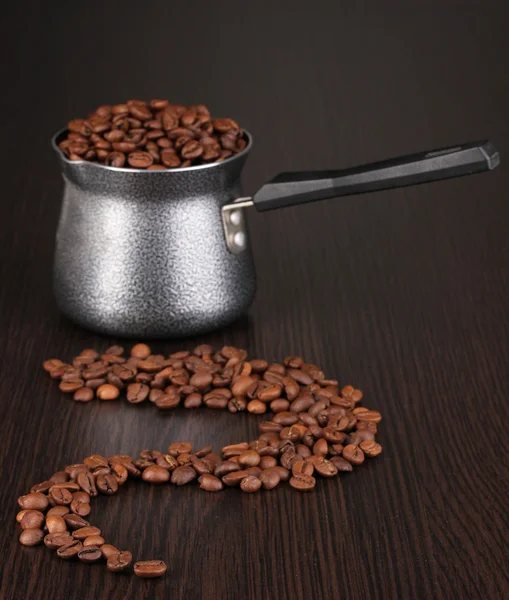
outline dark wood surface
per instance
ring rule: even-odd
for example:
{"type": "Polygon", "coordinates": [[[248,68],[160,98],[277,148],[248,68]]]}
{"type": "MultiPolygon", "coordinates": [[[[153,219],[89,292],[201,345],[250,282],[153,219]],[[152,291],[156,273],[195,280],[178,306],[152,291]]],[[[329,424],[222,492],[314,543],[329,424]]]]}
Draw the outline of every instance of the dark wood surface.
{"type": "Polygon", "coordinates": [[[337,2],[283,2],[11,3],[0,18],[2,139],[1,143],[0,376],[0,596],[1,600],[165,598],[202,599],[497,599],[509,597],[507,563],[509,472],[507,424],[509,345],[509,190],[508,49],[504,2],[349,3],[337,2]],[[258,417],[206,411],[161,414],[151,406],[131,406],[124,402],[76,405],[42,372],[41,362],[50,355],[68,359],[87,345],[105,348],[111,341],[82,330],[60,317],[52,300],[50,273],[62,183],[48,141],[54,131],[100,104],[132,98],[167,97],[181,102],[207,102],[216,114],[234,117],[255,135],[256,144],[244,175],[248,193],[279,171],[346,167],[399,154],[483,138],[493,139],[502,153],[502,167],[492,173],[420,187],[319,203],[249,218],[260,288],[249,316],[229,328],[198,339],[169,341],[156,346],[166,352],[203,342],[244,346],[252,356],[279,359],[294,352],[322,365],[328,374],[364,389],[366,405],[382,411],[382,456],[339,479],[321,481],[313,494],[303,495],[283,486],[272,492],[248,495],[233,491],[209,495],[192,486],[177,489],[128,484],[116,497],[98,499],[93,519],[110,541],[133,552],[135,558],[163,558],[170,566],[165,578],[151,582],[106,572],[105,568],[62,561],[44,547],[21,548],[14,520],[17,496],[58,469],[91,453],[137,452],[146,447],[164,449],[172,440],[187,439],[198,445],[212,442],[217,446],[256,436],[258,417]]]}

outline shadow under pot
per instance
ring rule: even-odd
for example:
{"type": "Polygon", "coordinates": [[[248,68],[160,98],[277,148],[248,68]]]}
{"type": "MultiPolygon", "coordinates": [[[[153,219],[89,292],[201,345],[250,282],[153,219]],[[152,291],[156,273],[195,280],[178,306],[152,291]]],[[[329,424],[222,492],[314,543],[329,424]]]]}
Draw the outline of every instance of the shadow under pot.
{"type": "Polygon", "coordinates": [[[450,148],[415,154],[355,168],[333,171],[282,173],[266,184],[251,198],[242,198],[241,173],[252,145],[250,133],[245,133],[248,144],[242,152],[221,162],[179,169],[151,171],[109,167],[85,161],[69,161],[57,146],[67,136],[65,129],[52,138],[64,179],[64,198],[57,232],[53,274],[54,292],[59,309],[72,320],[88,329],[113,336],[141,339],[183,337],[201,334],[231,323],[246,312],[256,293],[256,277],[243,210],[250,205],[261,211],[325,199],[434,181],[494,169],[499,163],[498,153],[490,142],[463,144],[450,148]]]}

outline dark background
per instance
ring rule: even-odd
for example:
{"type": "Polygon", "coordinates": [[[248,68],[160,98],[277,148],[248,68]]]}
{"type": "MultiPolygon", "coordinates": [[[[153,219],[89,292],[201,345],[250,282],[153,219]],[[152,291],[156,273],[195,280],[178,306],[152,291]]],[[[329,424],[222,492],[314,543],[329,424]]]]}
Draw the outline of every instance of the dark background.
{"type": "Polygon", "coordinates": [[[505,1],[477,2],[258,1],[254,2],[10,2],[0,19],[1,117],[0,402],[0,598],[5,599],[165,598],[208,599],[504,598],[509,596],[507,562],[509,470],[507,425],[508,365],[509,222],[507,158],[509,154],[507,9],[505,1]],[[156,347],[168,352],[203,342],[244,346],[254,356],[278,359],[295,352],[323,366],[328,374],[364,389],[366,405],[383,413],[380,437],[384,454],[340,479],[321,481],[312,495],[299,494],[286,486],[253,496],[234,491],[208,495],[192,485],[180,490],[129,484],[116,497],[98,499],[93,519],[112,543],[133,552],[135,559],[162,558],[170,565],[165,578],[152,582],[107,573],[103,566],[63,562],[44,547],[24,548],[17,543],[16,498],[34,483],[91,453],[137,452],[146,447],[163,449],[175,439],[219,446],[255,436],[257,417],[207,411],[160,414],[151,406],[131,406],[124,402],[75,405],[41,370],[41,361],[51,356],[69,359],[85,346],[106,347],[110,342],[76,327],[57,314],[51,294],[51,263],[62,185],[48,139],[71,118],[87,114],[98,105],[134,98],[161,97],[184,103],[206,102],[217,116],[232,116],[255,136],[255,146],[245,171],[245,189],[249,193],[279,171],[346,167],[395,155],[490,137],[500,149],[503,165],[492,173],[425,186],[319,203],[249,218],[260,288],[249,316],[229,328],[198,339],[169,341],[156,347]]]}

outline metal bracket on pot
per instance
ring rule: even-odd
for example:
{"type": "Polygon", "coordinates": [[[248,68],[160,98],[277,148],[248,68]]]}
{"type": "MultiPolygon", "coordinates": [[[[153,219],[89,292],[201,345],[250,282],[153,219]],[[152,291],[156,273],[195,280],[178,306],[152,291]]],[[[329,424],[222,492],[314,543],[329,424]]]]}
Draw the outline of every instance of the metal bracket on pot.
{"type": "Polygon", "coordinates": [[[238,254],[245,250],[248,242],[243,208],[253,206],[253,200],[249,197],[237,198],[233,203],[222,206],[222,217],[223,225],[227,246],[230,252],[234,254],[238,254]]]}

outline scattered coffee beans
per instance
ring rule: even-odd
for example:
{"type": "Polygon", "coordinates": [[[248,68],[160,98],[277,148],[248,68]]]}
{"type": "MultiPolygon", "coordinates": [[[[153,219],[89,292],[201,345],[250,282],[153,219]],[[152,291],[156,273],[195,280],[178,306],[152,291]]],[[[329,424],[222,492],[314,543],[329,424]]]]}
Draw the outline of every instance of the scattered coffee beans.
{"type": "MultiPolygon", "coordinates": [[[[187,106],[171,104],[166,100],[153,100],[149,102],[129,99],[125,104],[103,105],[85,119],[75,119],[69,122],[66,138],[59,143],[60,150],[72,161],[84,160],[112,167],[154,170],[166,170],[222,161],[242,151],[248,144],[241,127],[233,120],[228,118],[212,118],[207,107],[203,104],[187,106]]],[[[143,359],[144,344],[137,344],[141,349],[135,357],[143,359]]],[[[78,395],[81,401],[87,401],[87,394],[81,391],[78,395]]],[[[64,385],[70,392],[70,382],[64,385]]]]}
{"type": "MultiPolygon", "coordinates": [[[[337,380],[327,378],[318,367],[296,356],[288,356],[280,363],[271,364],[262,359],[248,360],[246,351],[224,346],[218,353],[209,345],[198,346],[192,351],[175,352],[168,357],[153,353],[148,345],[136,344],[127,357],[121,347],[113,346],[102,354],[92,349],[85,349],[69,363],[56,359],[46,360],[43,366],[52,378],[64,383],[81,382],[79,388],[59,385],[61,390],[73,394],[76,401],[90,400],[90,392],[102,400],[114,400],[124,395],[130,403],[152,402],[161,410],[170,410],[181,405],[188,408],[207,407],[211,409],[226,408],[231,412],[248,411],[257,414],[273,412],[272,419],[260,422],[258,439],[223,446],[220,454],[213,453],[212,445],[194,451],[191,442],[172,442],[164,452],[146,449],[141,451],[137,459],[123,453],[108,457],[94,454],[57,472],[49,479],[32,487],[30,493],[17,499],[21,510],[15,518],[21,527],[20,542],[28,546],[42,543],[66,560],[77,556],[83,563],[104,560],[109,571],[118,572],[128,569],[132,561],[131,553],[106,543],[101,531],[83,518],[90,513],[92,500],[99,494],[115,494],[128,479],[140,479],[150,484],[186,485],[197,479],[200,489],[209,492],[218,492],[225,488],[235,488],[246,493],[273,489],[286,480],[294,490],[309,492],[316,487],[316,477],[332,478],[381,453],[382,447],[375,439],[381,413],[358,406],[363,393],[349,385],[340,389],[337,380]]],[[[167,568],[163,561],[136,561],[134,571],[138,576],[148,578],[162,576],[167,568]]]]}

